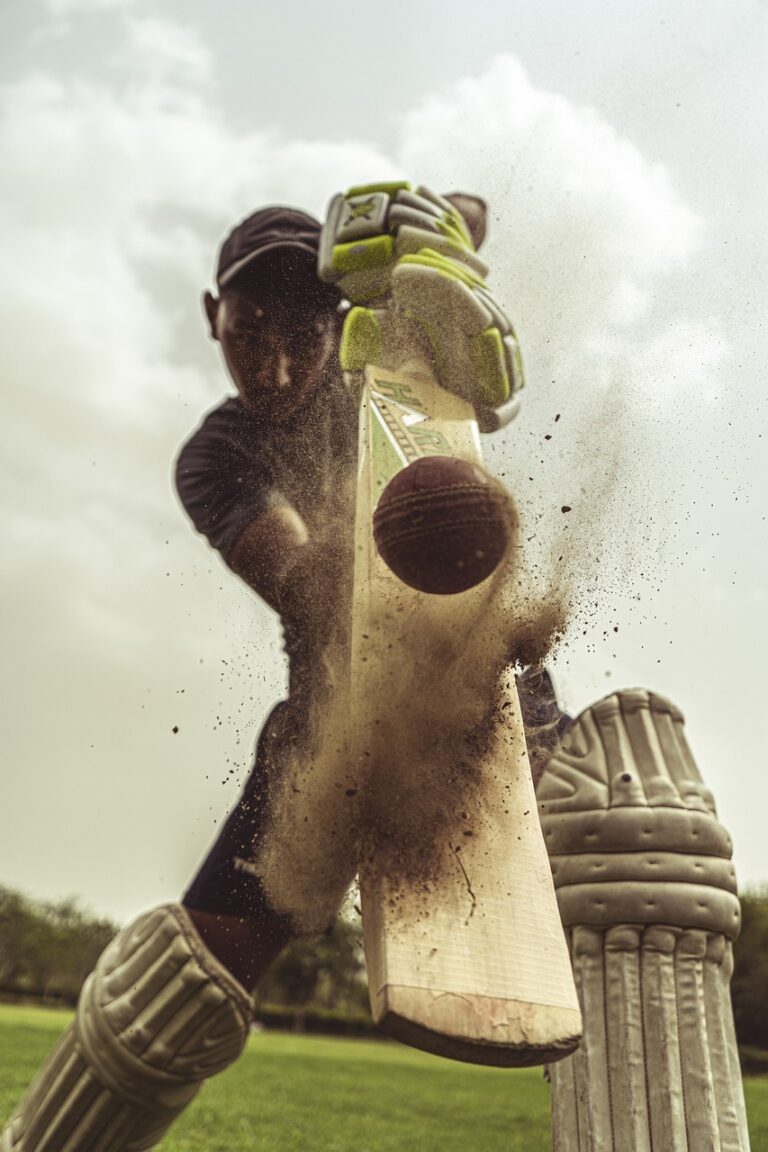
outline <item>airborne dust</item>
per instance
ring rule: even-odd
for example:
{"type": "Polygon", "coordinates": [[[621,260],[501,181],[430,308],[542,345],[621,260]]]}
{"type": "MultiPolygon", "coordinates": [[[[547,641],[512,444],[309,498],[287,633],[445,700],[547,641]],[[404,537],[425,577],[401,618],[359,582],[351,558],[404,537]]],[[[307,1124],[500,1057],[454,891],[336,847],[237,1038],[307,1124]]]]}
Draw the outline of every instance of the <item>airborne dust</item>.
{"type": "MultiPolygon", "coordinates": [[[[484,754],[509,705],[502,687],[504,668],[541,663],[565,629],[572,594],[560,563],[530,564],[523,542],[525,526],[512,530],[507,557],[494,575],[477,588],[459,596],[423,596],[391,580],[364,627],[350,638],[348,597],[328,596],[318,606],[323,614],[336,613],[337,641],[328,650],[304,739],[294,749],[284,771],[272,782],[271,821],[255,858],[272,904],[291,915],[301,932],[320,932],[332,921],[356,873],[359,859],[369,872],[383,869],[391,886],[399,881],[428,889],[446,858],[446,847],[460,852],[462,837],[476,834],[479,789],[486,786],[484,754]],[[362,732],[353,728],[352,716],[365,716],[362,732]]],[[[346,530],[344,524],[327,525],[332,540],[346,530]]],[[[513,766],[494,763],[493,772],[512,770],[513,766]]]]}
{"type": "Polygon", "coordinates": [[[407,589],[375,558],[373,592],[369,575],[350,584],[355,560],[370,574],[371,525],[367,521],[354,541],[355,475],[334,456],[327,461],[322,492],[315,492],[314,559],[331,558],[330,567],[315,562],[303,569],[302,603],[311,606],[307,623],[323,641],[315,646],[316,661],[303,669],[302,688],[309,687],[304,728],[270,779],[270,822],[253,854],[271,904],[290,915],[301,932],[320,932],[331,923],[361,864],[366,873],[385,872],[389,885],[428,888],[450,854],[454,856],[483,809],[479,792],[489,787],[488,772],[508,774],[519,767],[487,753],[511,708],[504,670],[541,666],[558,643],[567,643],[583,621],[592,594],[607,578],[606,553],[616,575],[629,552],[620,537],[626,511],[622,503],[629,456],[625,449],[626,399],[619,388],[606,388],[589,403],[562,404],[542,442],[549,445],[555,427],[569,446],[568,493],[556,493],[547,483],[553,472],[544,454],[531,498],[526,477],[497,470],[509,509],[509,547],[497,572],[476,588],[456,596],[430,596],[407,589]]]}

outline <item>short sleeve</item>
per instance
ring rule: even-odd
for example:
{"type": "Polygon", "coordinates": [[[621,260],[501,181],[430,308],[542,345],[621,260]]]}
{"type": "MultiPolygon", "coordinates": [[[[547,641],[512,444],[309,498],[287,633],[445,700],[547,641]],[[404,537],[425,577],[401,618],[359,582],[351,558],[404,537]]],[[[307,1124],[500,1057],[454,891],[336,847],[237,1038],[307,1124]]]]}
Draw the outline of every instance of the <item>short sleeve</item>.
{"type": "Polygon", "coordinates": [[[195,527],[228,562],[233,546],[246,527],[269,510],[275,502],[272,479],[268,466],[260,454],[258,430],[251,428],[234,401],[229,401],[208,415],[182,448],[177,459],[175,471],[176,486],[181,502],[195,527]]]}

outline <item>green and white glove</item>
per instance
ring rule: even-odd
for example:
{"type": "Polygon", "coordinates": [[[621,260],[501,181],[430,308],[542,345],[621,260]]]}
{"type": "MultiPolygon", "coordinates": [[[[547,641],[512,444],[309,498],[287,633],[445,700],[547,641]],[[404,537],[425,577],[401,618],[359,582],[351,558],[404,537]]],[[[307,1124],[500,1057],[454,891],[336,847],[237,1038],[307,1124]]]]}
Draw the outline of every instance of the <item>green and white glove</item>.
{"type": "Polygon", "coordinates": [[[390,331],[404,320],[416,327],[429,346],[441,384],[474,404],[481,431],[492,431],[506,424],[518,411],[516,395],[524,383],[521,355],[513,328],[485,282],[487,267],[477,256],[463,218],[451,202],[421,187],[414,190],[405,182],[357,187],[333,199],[320,241],[319,275],[324,281],[336,284],[353,305],[345,321],[340,351],[342,369],[353,377],[368,363],[385,363],[388,347],[396,346],[390,331]]]}
{"type": "Polygon", "coordinates": [[[408,182],[401,181],[356,187],[334,197],[330,205],[320,240],[319,275],[322,280],[336,284],[351,303],[357,305],[368,304],[390,296],[392,270],[399,259],[427,247],[464,262],[483,278],[487,273],[487,267],[476,254],[466,225],[460,213],[449,201],[422,187],[413,190],[408,182]]]}

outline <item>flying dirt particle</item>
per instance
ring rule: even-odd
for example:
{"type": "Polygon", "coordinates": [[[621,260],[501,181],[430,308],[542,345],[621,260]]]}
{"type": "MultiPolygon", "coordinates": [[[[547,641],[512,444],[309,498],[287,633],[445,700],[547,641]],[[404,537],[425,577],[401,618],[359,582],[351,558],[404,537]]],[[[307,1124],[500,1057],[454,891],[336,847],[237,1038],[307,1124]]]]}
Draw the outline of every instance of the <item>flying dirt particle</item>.
{"type": "Polygon", "coordinates": [[[176,724],[172,728],[172,732],[173,734],[177,734],[179,732],[179,728],[176,724]]]}
{"type": "Polygon", "coordinates": [[[565,505],[564,504],[561,508],[561,512],[563,513],[567,513],[571,511],[572,510],[571,506],[565,505]]]}

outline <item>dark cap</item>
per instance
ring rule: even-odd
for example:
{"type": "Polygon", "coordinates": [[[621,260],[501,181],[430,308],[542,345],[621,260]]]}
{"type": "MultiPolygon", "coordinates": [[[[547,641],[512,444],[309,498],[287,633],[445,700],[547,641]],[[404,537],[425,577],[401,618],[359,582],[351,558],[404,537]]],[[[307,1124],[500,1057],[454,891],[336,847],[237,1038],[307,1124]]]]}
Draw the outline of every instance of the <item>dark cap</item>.
{"type": "Polygon", "coordinates": [[[262,208],[246,218],[234,227],[223,242],[219,253],[216,277],[219,287],[226,286],[245,269],[250,268],[266,254],[281,249],[306,254],[308,268],[315,269],[317,258],[321,226],[315,218],[301,211],[281,206],[262,208]]]}

